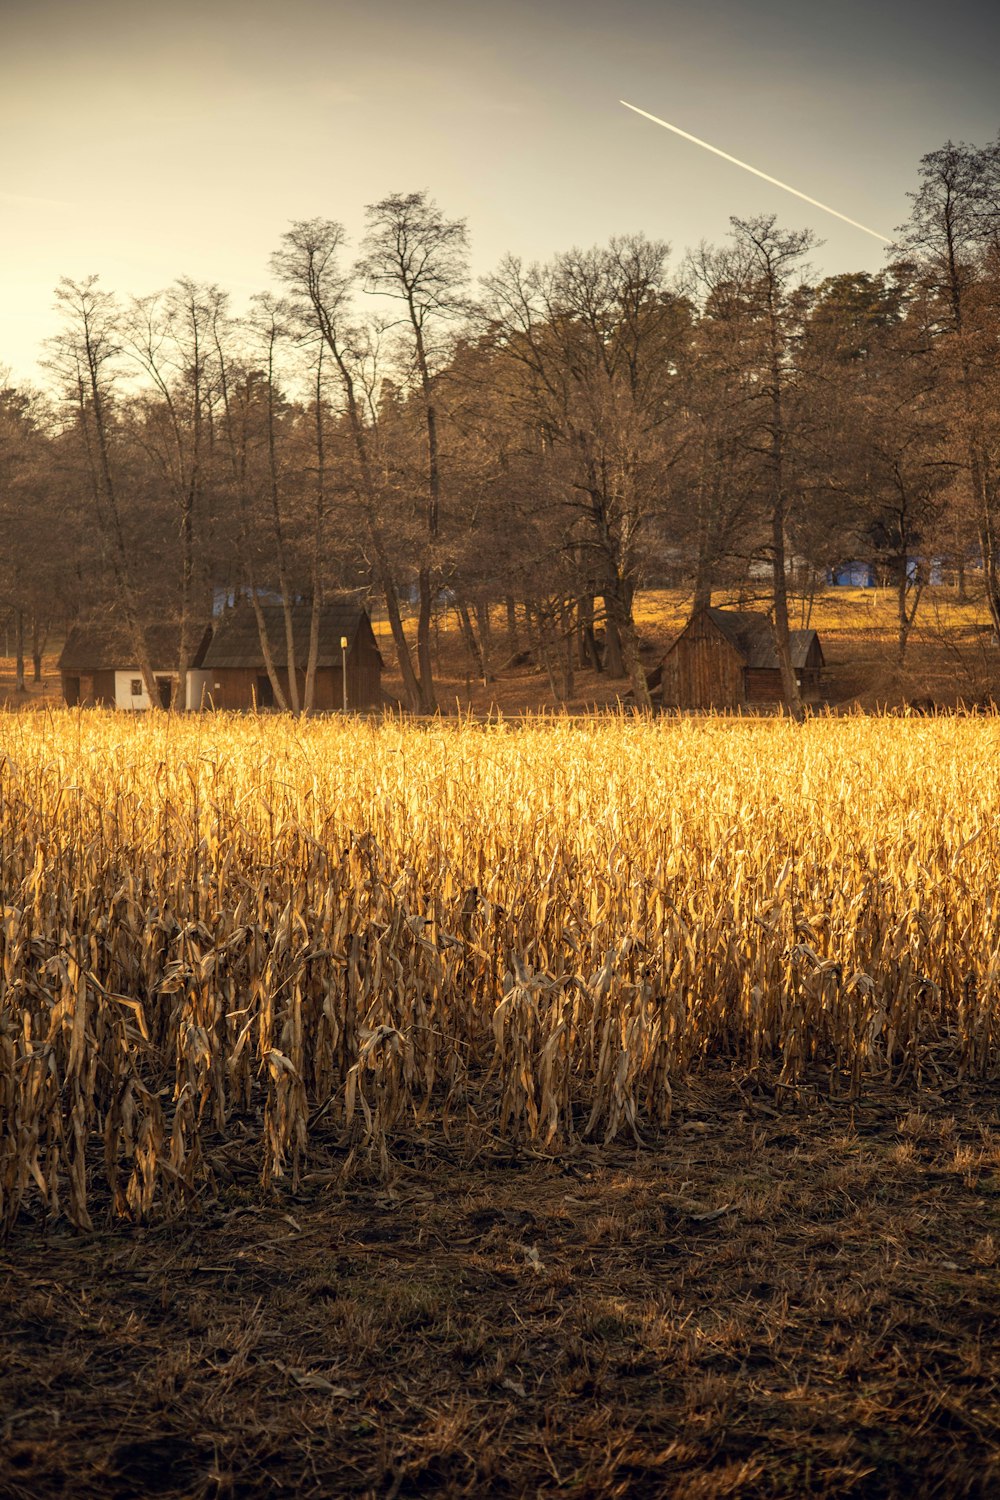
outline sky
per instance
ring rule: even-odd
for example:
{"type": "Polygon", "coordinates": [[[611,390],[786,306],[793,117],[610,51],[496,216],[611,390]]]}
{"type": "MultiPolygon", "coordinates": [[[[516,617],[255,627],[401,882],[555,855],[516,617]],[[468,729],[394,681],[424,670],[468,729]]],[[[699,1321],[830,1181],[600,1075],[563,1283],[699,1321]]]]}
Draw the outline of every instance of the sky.
{"type": "Polygon", "coordinates": [[[0,0],[0,365],[16,380],[43,383],[42,344],[58,327],[53,291],[60,278],[99,274],[102,285],[125,296],[157,291],[182,274],[229,288],[237,309],[270,284],[268,260],[290,220],[320,216],[340,220],[357,241],[367,204],[396,191],[429,190],[448,216],[468,219],[474,273],[487,274],[507,251],[529,262],[635,230],[671,242],[673,263],[702,241],[724,243],[731,217],[776,211],[787,228],[809,227],[825,242],[811,257],[817,275],[882,267],[884,245],[622,108],[624,98],[887,235],[905,220],[921,156],[951,139],[987,143],[1000,131],[1000,5],[985,0],[586,0],[368,0],[199,0],[0,0]]]}

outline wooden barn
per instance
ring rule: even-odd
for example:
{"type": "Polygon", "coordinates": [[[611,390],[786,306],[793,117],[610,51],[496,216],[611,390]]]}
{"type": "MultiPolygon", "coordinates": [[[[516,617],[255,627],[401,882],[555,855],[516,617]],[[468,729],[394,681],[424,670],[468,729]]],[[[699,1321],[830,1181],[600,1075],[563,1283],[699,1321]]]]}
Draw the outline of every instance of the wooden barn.
{"type": "MultiPolygon", "coordinates": [[[[319,646],[313,707],[318,710],[334,710],[343,708],[342,638],[347,638],[347,705],[349,711],[379,707],[383,703],[381,684],[382,660],[367,612],[355,603],[337,603],[323,607],[320,613],[319,646]]],[[[274,707],[273,688],[265,666],[256,616],[250,605],[244,603],[218,620],[200,663],[206,673],[206,689],[209,705],[218,709],[237,710],[274,707]]],[[[287,698],[288,694],[288,658],[284,609],[279,604],[262,607],[272,659],[287,698]]],[[[293,638],[299,701],[303,702],[312,610],[309,604],[292,607],[293,638]]]]}
{"type": "MultiPolygon", "coordinates": [[[[58,663],[64,700],[69,705],[106,706],[135,711],[149,709],[150,703],[128,631],[120,620],[96,620],[74,626],[69,633],[58,663]]],[[[180,633],[177,625],[153,625],[144,630],[158,693],[158,706],[169,708],[178,672],[180,633]]],[[[198,669],[201,654],[207,644],[209,632],[200,625],[191,635],[195,645],[191,668],[187,673],[187,709],[201,708],[206,674],[198,669]]]]}
{"type": "MultiPolygon", "coordinates": [[[[771,620],[767,615],[707,607],[696,612],[669,649],[662,664],[661,704],[684,709],[736,708],[747,705],[782,702],[783,692],[771,620]]],[[[825,662],[817,632],[811,629],[790,631],[792,661],[802,698],[807,702],[819,699],[820,674],[825,662]]]]}

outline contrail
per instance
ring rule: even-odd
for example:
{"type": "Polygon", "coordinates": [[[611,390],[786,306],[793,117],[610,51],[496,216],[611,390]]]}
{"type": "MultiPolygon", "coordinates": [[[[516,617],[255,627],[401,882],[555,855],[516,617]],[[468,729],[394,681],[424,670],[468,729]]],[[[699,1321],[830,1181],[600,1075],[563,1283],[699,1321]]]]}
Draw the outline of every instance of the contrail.
{"type": "Polygon", "coordinates": [[[892,243],[889,238],[809,196],[672,124],[621,99],[620,103],[637,114],[651,121],[783,190],[887,244],[892,243]]]}

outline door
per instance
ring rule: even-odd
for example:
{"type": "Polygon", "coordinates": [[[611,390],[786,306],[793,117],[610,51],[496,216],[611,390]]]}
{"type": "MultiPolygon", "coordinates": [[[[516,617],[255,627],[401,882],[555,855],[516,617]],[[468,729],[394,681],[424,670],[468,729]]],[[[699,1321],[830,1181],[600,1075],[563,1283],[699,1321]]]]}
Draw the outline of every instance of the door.
{"type": "Polygon", "coordinates": [[[168,677],[157,677],[155,680],[160,707],[168,711],[171,705],[172,689],[172,680],[168,677]]]}

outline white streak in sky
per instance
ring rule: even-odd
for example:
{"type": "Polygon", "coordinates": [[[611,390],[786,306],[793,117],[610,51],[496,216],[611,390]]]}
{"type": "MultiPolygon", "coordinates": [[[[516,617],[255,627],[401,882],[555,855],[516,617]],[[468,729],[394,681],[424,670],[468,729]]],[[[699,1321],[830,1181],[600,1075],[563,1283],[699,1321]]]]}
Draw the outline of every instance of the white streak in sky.
{"type": "Polygon", "coordinates": [[[637,114],[649,120],[781,189],[790,193],[813,206],[886,243],[891,243],[889,238],[771,176],[664,120],[621,99],[620,103],[637,114]]]}

